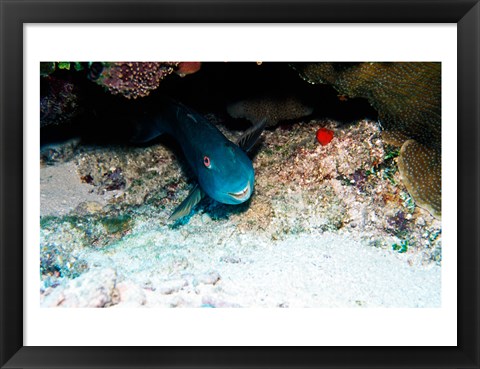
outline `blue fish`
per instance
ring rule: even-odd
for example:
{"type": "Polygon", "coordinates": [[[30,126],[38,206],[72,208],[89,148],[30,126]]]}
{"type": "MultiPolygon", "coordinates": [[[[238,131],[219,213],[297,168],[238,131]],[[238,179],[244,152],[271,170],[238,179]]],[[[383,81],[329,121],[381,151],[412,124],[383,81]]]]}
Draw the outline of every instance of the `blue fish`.
{"type": "Polygon", "coordinates": [[[249,129],[235,142],[229,140],[213,125],[201,115],[179,102],[168,99],[161,103],[160,112],[154,116],[147,116],[135,126],[137,130],[132,142],[146,142],[164,133],[171,135],[178,141],[191,168],[197,179],[197,183],[192,189],[187,197],[175,210],[169,219],[176,220],[189,214],[192,208],[197,204],[207,195],[220,203],[229,204],[239,204],[248,200],[252,195],[254,188],[254,171],[252,163],[247,153],[257,141],[265,127],[266,119],[260,122],[249,129]]]}

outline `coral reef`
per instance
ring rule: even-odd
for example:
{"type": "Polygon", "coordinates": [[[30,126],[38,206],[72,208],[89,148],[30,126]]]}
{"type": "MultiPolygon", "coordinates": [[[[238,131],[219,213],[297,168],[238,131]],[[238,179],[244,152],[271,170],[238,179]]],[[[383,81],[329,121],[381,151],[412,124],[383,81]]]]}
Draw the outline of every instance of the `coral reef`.
{"type": "Polygon", "coordinates": [[[113,94],[120,94],[129,99],[147,96],[152,91],[158,87],[163,79],[174,71],[178,64],[175,62],[115,62],[111,63],[104,63],[102,73],[94,80],[113,94]]]}
{"type": "MultiPolygon", "coordinates": [[[[336,238],[354,239],[364,244],[365,264],[371,256],[380,262],[401,254],[404,261],[401,271],[416,279],[416,269],[441,263],[441,225],[429,213],[412,204],[395,165],[398,153],[384,144],[378,124],[370,121],[361,121],[354,125],[340,126],[336,121],[313,121],[292,124],[290,129],[267,130],[254,161],[256,176],[255,192],[249,203],[236,206],[223,205],[210,200],[200,203],[193,215],[180,225],[174,225],[167,220],[171,212],[191,188],[184,164],[161,144],[141,148],[127,147],[95,147],[77,151],[70,164],[76,167],[77,181],[91,189],[85,191],[100,194],[118,193],[104,204],[89,201],[73,206],[67,215],[41,217],[41,242],[42,306],[127,306],[187,306],[210,307],[247,306],[318,306],[320,300],[310,297],[300,302],[286,295],[280,300],[241,300],[250,290],[262,293],[261,281],[257,273],[241,293],[232,284],[233,273],[239,273],[242,281],[249,277],[244,271],[260,265],[271,272],[273,259],[280,272],[287,265],[298,268],[292,253],[294,239],[298,259],[307,253],[316,264],[328,267],[329,258],[341,250],[353,260],[360,247],[332,247],[336,238]],[[325,146],[316,143],[316,132],[320,127],[335,131],[335,139],[325,146]],[[284,250],[285,256],[272,254],[272,250],[284,250]],[[101,270],[109,270],[107,279],[101,270]]],[[[223,126],[218,127],[233,140],[240,132],[230,132],[223,126]]],[[[363,304],[378,306],[381,302],[364,297],[363,304]]],[[[303,277],[299,274],[297,282],[302,283],[303,277]]],[[[42,196],[43,202],[52,200],[42,196]]],[[[310,271],[318,276],[319,270],[310,271]]],[[[51,170],[51,165],[41,170],[51,170]]]]}
{"type": "Polygon", "coordinates": [[[72,159],[74,155],[76,150],[80,143],[80,138],[76,137],[60,143],[52,143],[41,146],[40,152],[41,166],[49,165],[53,165],[57,163],[65,162],[72,159]]]}
{"type": "MultiPolygon", "coordinates": [[[[378,307],[435,307],[440,305],[442,249],[440,143],[440,111],[432,92],[414,92],[417,100],[425,93],[428,109],[405,92],[418,84],[414,78],[400,76],[403,72],[416,74],[422,91],[428,83],[437,88],[429,71],[438,65],[425,63],[426,76],[422,79],[419,67],[398,67],[393,63],[333,63],[297,64],[296,68],[304,67],[310,81],[338,84],[339,95],[366,97],[379,111],[380,121],[356,118],[352,121],[320,117],[320,106],[313,117],[312,109],[296,96],[311,97],[300,89],[238,101],[227,108],[231,116],[257,122],[265,118],[270,128],[264,131],[258,144],[251,153],[255,174],[255,189],[248,202],[233,206],[219,203],[209,198],[203,199],[191,214],[178,222],[169,221],[169,216],[190,191],[194,177],[179,148],[166,135],[146,145],[125,144],[124,125],[115,124],[104,126],[106,135],[121,133],[121,141],[90,141],[81,135],[59,144],[56,140],[42,146],[40,176],[40,300],[43,307],[306,307],[378,307]],[[325,72],[327,77],[315,78],[315,68],[325,72]],[[385,69],[385,81],[374,75],[385,69]],[[274,126],[286,120],[288,124],[274,126]]],[[[118,102],[133,114],[144,106],[158,108],[155,94],[149,98],[132,101],[110,96],[109,91],[133,99],[145,96],[159,86],[173,96],[189,91],[192,102],[197,94],[196,83],[206,83],[216,96],[227,96],[212,103],[193,102],[201,106],[207,119],[233,141],[245,132],[235,130],[242,122],[226,122],[223,101],[265,91],[260,88],[227,94],[209,78],[218,71],[204,64],[197,78],[171,77],[172,84],[160,82],[171,73],[187,75],[199,69],[200,63],[85,63],[82,73],[73,71],[76,63],[54,63],[55,71],[42,77],[42,96],[61,79],[61,86],[76,72],[73,90],[90,86],[102,104],[102,96],[118,102]],[[105,91],[90,81],[96,81],[107,87],[105,91]]],[[[312,91],[331,93],[332,99],[337,99],[331,87],[307,86],[312,91]]],[[[294,71],[284,66],[294,80],[305,86],[294,71]]],[[[66,110],[57,95],[59,107],[51,106],[50,111],[66,110]]],[[[92,123],[94,135],[101,129],[92,123]]],[[[61,116],[51,122],[61,122],[61,116]]]]}
{"type": "Polygon", "coordinates": [[[331,85],[341,94],[346,95],[350,98],[361,97],[366,98],[379,114],[379,119],[384,129],[405,134],[423,144],[436,147],[440,147],[441,131],[440,121],[441,117],[441,63],[418,63],[317,63],[297,64],[293,65],[303,78],[312,83],[327,83],[331,85]]]}
{"type": "Polygon", "coordinates": [[[297,119],[312,114],[313,110],[312,108],[306,105],[298,98],[294,96],[264,96],[242,100],[228,105],[227,111],[232,118],[244,118],[250,121],[254,124],[266,118],[266,126],[273,126],[282,121],[297,119]]]}
{"type": "Polygon", "coordinates": [[[80,111],[79,107],[80,99],[74,84],[70,81],[52,76],[48,76],[41,79],[40,121],[40,126],[43,127],[49,125],[69,122],[78,115],[80,111]]]}
{"type": "Polygon", "coordinates": [[[175,189],[186,186],[187,178],[182,172],[181,164],[164,146],[156,145],[151,147],[141,148],[117,148],[118,155],[112,155],[101,148],[97,148],[80,153],[75,159],[78,173],[83,182],[88,183],[92,186],[92,192],[100,194],[117,193],[115,197],[110,200],[111,203],[120,203],[131,206],[146,204],[150,206],[156,205],[160,207],[174,200],[175,189]],[[112,189],[119,189],[119,193],[112,189]]]}
{"type": "MultiPolygon", "coordinates": [[[[373,257],[383,268],[388,257],[388,273],[378,278],[392,278],[398,272],[392,271],[395,257],[402,257],[401,271],[413,283],[426,265],[430,269],[441,262],[441,224],[424,210],[412,205],[395,165],[397,152],[386,146],[381,138],[378,123],[361,121],[354,125],[340,126],[336,121],[313,121],[293,124],[290,129],[265,130],[261,147],[255,158],[256,184],[254,195],[248,204],[237,206],[223,205],[210,200],[202,202],[193,215],[180,225],[172,225],[167,218],[191,187],[181,161],[161,144],[141,148],[123,147],[94,148],[77,151],[71,164],[77,167],[77,180],[97,193],[119,192],[105,204],[85,202],[73,207],[67,215],[41,217],[41,240],[42,306],[126,307],[141,306],[187,306],[210,307],[249,306],[317,306],[323,302],[311,296],[311,285],[307,300],[297,301],[279,290],[280,297],[263,300],[256,298],[248,299],[249,291],[272,294],[276,292],[262,290],[263,281],[255,268],[278,269],[277,284],[286,267],[296,269],[303,254],[327,270],[340,251],[342,256],[366,264],[352,266],[362,271],[373,257]],[[326,146],[318,145],[315,135],[320,126],[335,131],[335,140],[326,146]],[[239,273],[239,279],[250,281],[240,291],[237,276],[231,273],[239,273]],[[352,239],[365,246],[343,246],[352,239]],[[119,189],[108,192],[110,185],[119,189]],[[358,258],[359,249],[366,253],[358,258]],[[342,247],[333,243],[342,240],[342,247]]],[[[365,296],[357,299],[370,306],[381,306],[382,302],[365,296]]],[[[304,283],[304,261],[295,283],[304,283]]],[[[242,132],[232,133],[220,125],[221,130],[233,139],[242,132]]],[[[320,271],[312,266],[311,274],[317,276],[320,271]]],[[[342,301],[344,307],[356,301],[342,301]]],[[[413,292],[408,299],[415,301],[413,292]]]]}
{"type": "Polygon", "coordinates": [[[405,182],[409,184],[409,190],[419,205],[431,211],[437,217],[441,217],[441,183],[437,182],[441,175],[440,161],[441,153],[441,63],[400,62],[396,63],[297,63],[291,64],[304,79],[311,83],[331,84],[340,94],[352,97],[365,97],[378,112],[381,125],[388,133],[389,143],[401,145],[408,139],[415,140],[417,151],[426,152],[433,160],[418,160],[413,156],[416,150],[408,149],[401,150],[400,159],[403,165],[398,167],[405,182]],[[424,177],[426,172],[432,172],[427,181],[424,177]],[[423,148],[418,148],[420,144],[423,148]]]}

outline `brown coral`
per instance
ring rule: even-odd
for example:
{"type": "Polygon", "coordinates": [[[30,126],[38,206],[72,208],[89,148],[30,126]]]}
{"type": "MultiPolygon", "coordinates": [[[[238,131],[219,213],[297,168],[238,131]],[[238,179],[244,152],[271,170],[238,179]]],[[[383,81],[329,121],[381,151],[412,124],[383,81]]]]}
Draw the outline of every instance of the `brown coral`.
{"type": "Polygon", "coordinates": [[[231,104],[227,108],[227,112],[234,118],[244,118],[254,123],[256,123],[266,118],[266,122],[267,126],[273,126],[282,121],[300,118],[310,115],[313,111],[313,109],[305,104],[299,99],[293,96],[263,96],[244,100],[231,104]]]}
{"type": "Polygon", "coordinates": [[[130,99],[147,96],[151,91],[156,89],[164,78],[173,72],[178,63],[170,62],[116,62],[114,63],[105,63],[103,70],[96,82],[105,87],[113,94],[120,94],[130,99]]]}
{"type": "Polygon", "coordinates": [[[414,140],[408,140],[402,146],[398,160],[398,166],[404,183],[408,191],[414,198],[417,204],[427,210],[434,216],[438,218],[441,216],[441,157],[437,151],[419,143],[414,140]]]}

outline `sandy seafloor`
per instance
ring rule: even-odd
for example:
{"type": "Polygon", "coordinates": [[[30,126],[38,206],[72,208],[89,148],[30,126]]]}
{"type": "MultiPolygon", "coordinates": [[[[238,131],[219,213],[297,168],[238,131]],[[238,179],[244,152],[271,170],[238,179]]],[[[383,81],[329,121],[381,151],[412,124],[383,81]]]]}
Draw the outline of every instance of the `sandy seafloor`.
{"type": "Polygon", "coordinates": [[[63,160],[41,165],[40,301],[43,307],[357,307],[385,307],[408,308],[441,306],[441,223],[426,211],[412,205],[391,160],[387,162],[386,150],[375,122],[362,121],[355,125],[341,126],[331,121],[312,121],[293,125],[292,129],[266,130],[255,157],[256,189],[251,201],[238,207],[222,205],[206,200],[184,221],[172,224],[167,217],[187,194],[192,182],[170,149],[159,143],[144,147],[78,147],[63,160]],[[330,144],[321,147],[314,139],[315,132],[321,125],[333,129],[336,136],[330,144]],[[400,252],[398,245],[407,245],[400,252]]]}

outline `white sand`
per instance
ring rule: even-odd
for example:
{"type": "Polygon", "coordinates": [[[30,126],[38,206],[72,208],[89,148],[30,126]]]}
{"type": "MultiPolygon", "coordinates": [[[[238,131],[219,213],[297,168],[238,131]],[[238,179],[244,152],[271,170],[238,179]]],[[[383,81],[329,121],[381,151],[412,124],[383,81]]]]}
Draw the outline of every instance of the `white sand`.
{"type": "MultiPolygon", "coordinates": [[[[440,296],[441,267],[435,265],[423,266],[409,266],[409,255],[367,246],[350,235],[331,234],[290,236],[282,241],[269,242],[252,234],[233,235],[228,239],[221,239],[230,229],[217,236],[210,233],[193,232],[182,241],[178,241],[178,231],[169,231],[162,230],[129,237],[112,246],[105,252],[88,252],[83,256],[93,268],[86,275],[104,270],[113,270],[114,284],[104,278],[88,277],[89,283],[111,285],[116,284],[123,297],[117,307],[127,306],[240,307],[440,307],[440,296]]],[[[55,295],[44,300],[44,306],[55,306],[55,295]]],[[[101,290],[107,286],[85,286],[85,290],[101,290]]],[[[64,286],[56,287],[57,293],[73,282],[67,282],[64,286]]]]}
{"type": "Polygon", "coordinates": [[[40,169],[40,196],[41,194],[40,210],[42,216],[51,215],[60,216],[65,215],[74,209],[83,202],[96,202],[103,206],[107,204],[109,199],[116,195],[116,191],[111,191],[104,194],[98,194],[92,185],[82,182],[80,176],[77,172],[75,162],[67,162],[63,163],[58,163],[53,166],[47,166],[40,169]]]}

